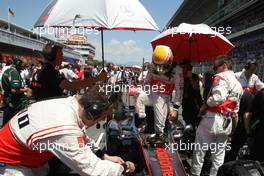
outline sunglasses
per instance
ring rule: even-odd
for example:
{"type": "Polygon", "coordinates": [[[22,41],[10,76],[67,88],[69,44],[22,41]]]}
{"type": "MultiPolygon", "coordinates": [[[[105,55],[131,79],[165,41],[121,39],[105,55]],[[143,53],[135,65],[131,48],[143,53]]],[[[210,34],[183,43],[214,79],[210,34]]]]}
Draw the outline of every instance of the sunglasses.
{"type": "Polygon", "coordinates": [[[221,63],[221,64],[214,66],[213,69],[215,71],[220,67],[224,65],[224,63],[221,63]]]}

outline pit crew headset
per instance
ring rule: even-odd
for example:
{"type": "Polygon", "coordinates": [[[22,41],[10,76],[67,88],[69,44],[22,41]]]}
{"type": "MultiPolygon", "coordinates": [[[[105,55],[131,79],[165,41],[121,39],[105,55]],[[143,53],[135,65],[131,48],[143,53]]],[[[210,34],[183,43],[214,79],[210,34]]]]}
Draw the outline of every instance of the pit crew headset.
{"type": "Polygon", "coordinates": [[[103,111],[107,110],[117,99],[116,100],[116,95],[112,93],[108,98],[106,102],[103,102],[99,100],[94,100],[85,104],[87,105],[84,108],[87,120],[93,120],[93,121],[97,119],[103,111]]]}
{"type": "Polygon", "coordinates": [[[102,112],[106,110],[109,106],[109,103],[107,106],[106,103],[98,102],[92,102],[90,103],[89,103],[84,107],[86,116],[87,121],[88,120],[94,120],[92,121],[96,120],[97,116],[98,118],[102,112]]]}
{"type": "Polygon", "coordinates": [[[171,50],[168,46],[162,45],[157,45],[154,50],[153,53],[152,57],[152,61],[154,65],[155,72],[162,75],[165,74],[170,71],[173,61],[173,54],[171,50]]]}

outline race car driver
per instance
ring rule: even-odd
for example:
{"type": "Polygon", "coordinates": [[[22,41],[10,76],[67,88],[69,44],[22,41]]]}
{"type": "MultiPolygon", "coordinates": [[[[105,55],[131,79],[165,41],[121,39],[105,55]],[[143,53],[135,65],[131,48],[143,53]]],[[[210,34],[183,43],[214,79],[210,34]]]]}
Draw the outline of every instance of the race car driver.
{"type": "Polygon", "coordinates": [[[257,69],[258,65],[256,61],[256,60],[252,59],[254,60],[248,60],[243,70],[240,72],[235,73],[236,78],[238,79],[242,86],[244,91],[247,91],[253,94],[255,94],[259,91],[263,89],[264,89],[264,84],[255,73],[257,69]]]}
{"type": "Polygon", "coordinates": [[[177,111],[181,104],[182,98],[184,81],[183,76],[183,70],[179,66],[173,67],[173,54],[171,50],[168,46],[159,45],[153,50],[152,63],[152,67],[150,67],[145,80],[145,86],[150,84],[150,91],[141,91],[136,99],[136,111],[140,119],[144,119],[146,117],[145,110],[145,105],[149,106],[153,106],[154,113],[155,131],[156,135],[153,139],[153,142],[160,143],[164,143],[164,138],[163,134],[167,117],[169,115],[171,120],[175,120],[177,116],[177,111]],[[175,90],[175,94],[173,102],[173,109],[174,110],[170,111],[170,98],[172,94],[173,90],[175,90]]]}
{"type": "Polygon", "coordinates": [[[191,172],[192,175],[199,176],[201,172],[206,151],[210,147],[212,162],[212,166],[210,172],[210,176],[215,176],[217,173],[219,167],[223,164],[225,155],[225,150],[227,143],[228,136],[231,132],[232,128],[232,123],[233,119],[237,118],[237,114],[239,106],[240,98],[243,92],[242,87],[238,81],[235,77],[234,72],[230,70],[231,66],[230,59],[226,56],[219,56],[214,62],[214,70],[216,74],[213,79],[213,83],[212,88],[206,103],[202,106],[200,110],[200,114],[204,114],[196,132],[195,146],[194,150],[193,157],[191,172]]]}
{"type": "Polygon", "coordinates": [[[98,153],[102,159],[98,158],[92,151],[85,141],[85,136],[82,130],[85,126],[91,126],[104,118],[113,111],[110,103],[106,103],[106,99],[94,92],[89,92],[81,96],[76,96],[65,98],[59,98],[42,101],[32,104],[27,108],[15,115],[4,127],[0,132],[0,175],[7,176],[15,175],[16,176],[42,176],[47,175],[48,170],[46,166],[47,161],[54,156],[58,158],[76,172],[81,175],[98,176],[102,176],[106,175],[113,176],[117,176],[127,172],[133,172],[135,168],[134,164],[128,161],[124,162],[121,158],[107,155],[102,152],[98,153]]]}

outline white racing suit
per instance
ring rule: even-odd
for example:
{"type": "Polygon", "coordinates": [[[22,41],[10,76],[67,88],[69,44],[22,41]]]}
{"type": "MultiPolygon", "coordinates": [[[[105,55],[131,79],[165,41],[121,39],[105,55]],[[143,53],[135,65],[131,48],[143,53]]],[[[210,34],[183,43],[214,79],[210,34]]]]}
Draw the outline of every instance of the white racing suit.
{"type": "Polygon", "coordinates": [[[85,142],[85,137],[82,129],[84,125],[80,118],[79,119],[78,103],[75,97],[71,97],[67,98],[62,98],[43,101],[30,105],[27,109],[19,113],[15,116],[9,122],[0,132],[0,175],[9,176],[43,176],[47,174],[48,169],[39,169],[46,164],[48,160],[54,156],[58,157],[63,162],[80,175],[85,176],[118,176],[122,174],[124,168],[119,164],[104,160],[99,159],[90,149],[90,145],[85,142]]]}
{"type": "Polygon", "coordinates": [[[233,71],[224,71],[226,72],[219,73],[215,75],[213,81],[213,85],[207,101],[208,108],[200,123],[196,133],[195,145],[193,149],[194,151],[191,171],[192,175],[200,175],[204,160],[205,152],[209,149],[211,150],[212,166],[210,172],[210,176],[216,176],[219,168],[223,163],[225,154],[225,148],[230,147],[228,143],[227,145],[228,136],[231,132],[232,128],[232,121],[230,117],[232,113],[237,113],[239,108],[240,99],[242,95],[243,91],[241,86],[237,79],[236,79],[233,71]]]}
{"type": "Polygon", "coordinates": [[[242,86],[243,90],[246,91],[247,91],[254,94],[258,92],[256,91],[259,91],[264,88],[264,84],[259,78],[257,75],[253,74],[252,75],[249,79],[247,79],[244,72],[246,71],[244,69],[243,71],[235,73],[235,75],[238,80],[242,86]]]}
{"type": "Polygon", "coordinates": [[[180,106],[182,101],[183,89],[184,82],[182,68],[178,66],[173,70],[169,76],[163,75],[159,75],[154,73],[152,67],[148,72],[145,80],[144,89],[140,91],[136,99],[136,111],[138,114],[139,118],[146,118],[145,110],[145,106],[153,106],[154,113],[155,131],[157,133],[163,133],[165,126],[165,122],[169,112],[170,99],[172,94],[173,90],[175,90],[175,94],[173,102],[175,106],[180,106]],[[145,90],[148,85],[150,89],[147,91],[145,90]]]}

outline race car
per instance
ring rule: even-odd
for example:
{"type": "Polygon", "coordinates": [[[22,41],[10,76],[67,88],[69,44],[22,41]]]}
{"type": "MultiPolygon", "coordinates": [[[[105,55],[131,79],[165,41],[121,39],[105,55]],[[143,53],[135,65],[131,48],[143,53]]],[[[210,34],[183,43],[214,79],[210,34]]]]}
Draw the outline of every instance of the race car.
{"type": "Polygon", "coordinates": [[[182,176],[186,176],[185,167],[183,164],[180,156],[177,149],[176,147],[175,149],[177,136],[178,134],[178,139],[184,135],[180,135],[179,129],[176,129],[176,126],[172,124],[168,126],[167,133],[166,142],[162,144],[158,144],[152,143],[150,139],[153,134],[149,133],[143,133],[139,132],[136,126],[136,121],[135,114],[133,110],[130,110],[121,116],[125,119],[116,118],[109,121],[107,127],[107,153],[120,156],[126,160],[129,160],[135,163],[136,167],[136,171],[133,175],[159,176],[161,175],[182,176]]]}

